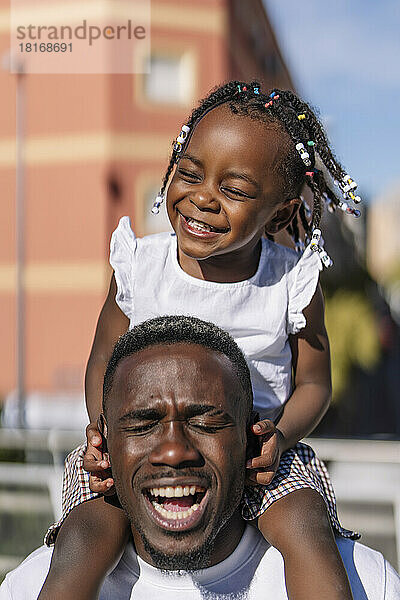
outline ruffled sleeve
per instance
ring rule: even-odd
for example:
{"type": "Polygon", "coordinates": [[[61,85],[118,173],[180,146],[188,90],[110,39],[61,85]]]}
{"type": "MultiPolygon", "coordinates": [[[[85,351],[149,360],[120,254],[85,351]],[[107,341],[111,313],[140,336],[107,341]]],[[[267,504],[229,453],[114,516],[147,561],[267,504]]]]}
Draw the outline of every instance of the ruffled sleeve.
{"type": "Polygon", "coordinates": [[[310,303],[315,293],[318,283],[319,277],[319,273],[322,269],[322,264],[317,252],[312,251],[310,246],[308,246],[301,257],[288,274],[288,317],[287,330],[288,334],[295,334],[305,327],[306,321],[303,311],[310,303]]]}
{"type": "Polygon", "coordinates": [[[120,219],[118,226],[112,235],[110,245],[110,263],[114,271],[117,286],[116,303],[128,318],[131,319],[133,304],[133,279],[134,257],[137,242],[134,234],[131,228],[129,217],[125,216],[120,219]]]}

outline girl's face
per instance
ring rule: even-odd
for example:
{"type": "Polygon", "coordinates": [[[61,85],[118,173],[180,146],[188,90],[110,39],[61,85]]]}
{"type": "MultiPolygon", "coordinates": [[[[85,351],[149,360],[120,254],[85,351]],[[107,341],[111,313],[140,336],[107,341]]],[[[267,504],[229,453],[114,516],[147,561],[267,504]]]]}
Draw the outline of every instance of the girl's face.
{"type": "Polygon", "coordinates": [[[266,228],[270,233],[275,233],[290,221],[298,207],[299,199],[286,200],[283,194],[284,184],[278,172],[278,167],[284,155],[289,138],[273,124],[269,125],[250,118],[232,114],[229,108],[223,105],[211,111],[198,123],[185,151],[180,159],[168,190],[167,199],[167,210],[170,221],[177,236],[179,252],[195,260],[206,260],[212,257],[225,257],[230,259],[252,253],[266,228]]]}

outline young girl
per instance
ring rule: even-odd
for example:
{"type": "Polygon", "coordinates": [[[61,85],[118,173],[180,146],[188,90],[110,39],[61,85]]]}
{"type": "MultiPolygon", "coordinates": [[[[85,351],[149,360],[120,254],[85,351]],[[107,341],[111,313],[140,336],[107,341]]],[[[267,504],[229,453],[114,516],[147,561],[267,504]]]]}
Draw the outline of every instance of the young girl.
{"type": "MultiPolygon", "coordinates": [[[[91,490],[104,493],[113,485],[106,456],[100,454],[101,439],[96,423],[101,410],[102,380],[109,355],[118,336],[137,323],[162,314],[187,314],[210,320],[231,333],[247,357],[252,378],[255,408],[264,420],[252,426],[263,442],[261,456],[248,461],[250,485],[245,490],[242,513],[245,519],[254,520],[264,537],[284,555],[288,597],[297,599],[352,599],[349,583],[332,533],[354,538],[357,534],[343,529],[337,519],[334,495],[326,469],[310,448],[298,442],[315,428],[328,407],[331,392],[329,346],[324,324],[322,295],[317,283],[322,263],[328,266],[331,261],[321,245],[320,221],[323,203],[358,216],[360,212],[335,196],[328,181],[331,176],[346,199],[361,200],[353,194],[356,186],[332,154],[323,130],[311,109],[292,92],[276,90],[265,96],[257,83],[231,82],[214,91],[196,107],[177,139],[153,212],[165,201],[173,232],[136,239],[125,216],[112,236],[110,261],[114,271],[108,296],[101,312],[86,374],[86,398],[90,421],[85,467],[92,473],[91,490]],[[298,229],[303,229],[308,245],[302,255],[273,242],[273,235],[287,228],[298,250],[303,249],[298,229]],[[312,216],[300,196],[305,183],[314,196],[312,216]],[[315,168],[317,158],[326,171],[315,168]]],[[[121,510],[102,497],[83,503],[96,495],[89,491],[88,477],[82,469],[83,447],[71,454],[65,480],[64,516],[69,513],[57,538],[51,569],[39,598],[96,598],[103,577],[117,559],[128,537],[128,523],[121,510]]],[[[46,542],[54,542],[60,523],[49,530],[46,542]]]]}

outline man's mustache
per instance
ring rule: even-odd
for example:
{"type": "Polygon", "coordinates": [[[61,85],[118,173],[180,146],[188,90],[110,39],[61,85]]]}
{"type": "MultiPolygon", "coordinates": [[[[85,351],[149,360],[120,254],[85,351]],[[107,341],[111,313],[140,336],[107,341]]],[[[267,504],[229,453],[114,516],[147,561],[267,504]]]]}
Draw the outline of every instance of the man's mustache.
{"type": "Polygon", "coordinates": [[[183,468],[181,469],[161,469],[158,471],[150,474],[144,475],[139,475],[136,477],[134,477],[135,484],[140,486],[144,482],[148,482],[152,480],[158,480],[164,478],[173,478],[192,477],[204,481],[204,487],[211,487],[214,478],[208,473],[201,472],[197,469],[189,468],[183,468]]]}

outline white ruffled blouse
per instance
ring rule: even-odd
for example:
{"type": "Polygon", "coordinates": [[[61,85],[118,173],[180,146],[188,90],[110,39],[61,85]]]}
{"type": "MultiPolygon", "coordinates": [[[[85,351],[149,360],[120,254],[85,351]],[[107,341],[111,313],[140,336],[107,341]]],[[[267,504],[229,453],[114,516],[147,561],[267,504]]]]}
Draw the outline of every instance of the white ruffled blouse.
{"type": "Polygon", "coordinates": [[[177,257],[177,241],[174,233],[164,233],[136,238],[131,228],[129,217],[122,217],[111,239],[110,263],[114,270],[117,286],[116,303],[130,320],[130,327],[153,317],[165,315],[189,315],[214,323],[231,334],[245,355],[250,369],[254,394],[254,406],[263,418],[276,419],[292,391],[292,380],[291,351],[287,335],[297,333],[307,324],[302,311],[309,305],[317,287],[321,265],[318,255],[308,247],[301,257],[294,251],[263,238],[259,266],[254,276],[247,280],[233,283],[219,283],[197,279],[185,273],[180,267],[177,257]]]}

